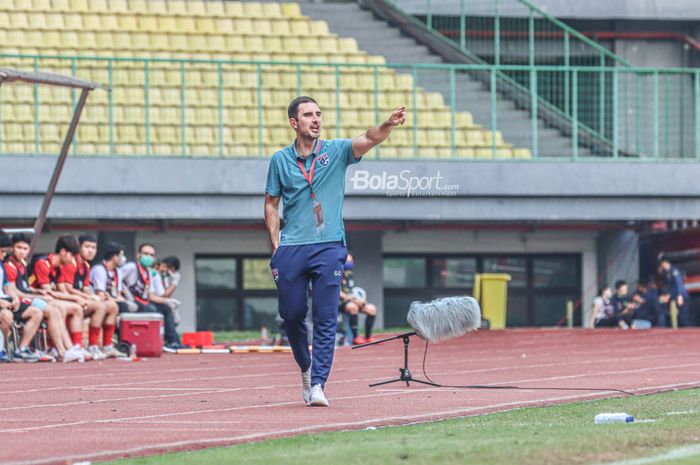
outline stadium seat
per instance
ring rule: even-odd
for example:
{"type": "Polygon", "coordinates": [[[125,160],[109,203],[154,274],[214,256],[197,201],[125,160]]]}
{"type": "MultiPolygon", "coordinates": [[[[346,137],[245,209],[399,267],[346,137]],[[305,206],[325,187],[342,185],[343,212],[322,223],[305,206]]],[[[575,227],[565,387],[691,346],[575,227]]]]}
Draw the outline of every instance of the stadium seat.
{"type": "MultiPolygon", "coordinates": [[[[151,153],[173,155],[182,153],[181,63],[167,61],[176,58],[259,60],[376,64],[377,69],[340,68],[340,91],[336,93],[336,67],[304,66],[299,67],[283,65],[261,67],[265,152],[292,139],[283,109],[298,92],[312,93],[321,104],[328,137],[336,135],[336,119],[340,119],[341,135],[354,136],[376,122],[375,105],[381,117],[399,105],[412,105],[413,78],[409,70],[395,70],[384,66],[384,58],[359,51],[356,39],[340,37],[330,33],[326,22],[308,20],[296,3],[177,0],[12,0],[0,6],[0,43],[5,44],[4,52],[113,57],[111,79],[113,94],[93,93],[78,134],[83,149],[106,154],[110,147],[110,132],[118,153],[129,155],[145,150],[146,92],[146,69],[142,58],[163,58],[167,60],[148,63],[148,89],[151,153]],[[110,114],[115,126],[109,129],[110,114]]],[[[218,155],[219,95],[223,96],[224,125],[237,127],[234,132],[228,131],[223,144],[226,154],[258,155],[258,66],[254,64],[189,64],[184,65],[187,136],[186,152],[193,155],[218,155]]],[[[492,135],[473,123],[472,114],[447,108],[442,94],[417,89],[418,121],[409,113],[406,131],[397,131],[387,143],[382,157],[414,157],[412,124],[418,124],[418,154],[433,157],[492,157],[494,141],[497,157],[531,158],[529,149],[512,149],[498,132],[492,135]],[[454,116],[456,152],[452,154],[451,125],[454,116]]],[[[21,147],[34,150],[34,92],[31,86],[11,86],[11,92],[3,94],[3,115],[28,126],[12,127],[14,149],[21,147]]],[[[76,93],[40,88],[40,137],[42,145],[54,142],[69,120],[76,93]]],[[[107,61],[77,61],[76,75],[106,84],[111,81],[107,61]]],[[[43,70],[73,74],[73,67],[70,60],[40,60],[43,70]]],[[[2,64],[32,69],[33,59],[10,58],[2,64]]]]}

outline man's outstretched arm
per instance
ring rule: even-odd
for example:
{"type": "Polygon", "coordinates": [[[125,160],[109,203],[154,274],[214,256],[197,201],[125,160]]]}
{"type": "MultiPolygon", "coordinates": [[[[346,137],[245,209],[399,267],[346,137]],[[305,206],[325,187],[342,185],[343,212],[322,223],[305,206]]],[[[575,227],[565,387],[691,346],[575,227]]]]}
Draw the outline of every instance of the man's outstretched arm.
{"type": "Polygon", "coordinates": [[[279,244],[280,221],[279,212],[280,196],[274,197],[266,193],[265,198],[265,220],[271,244],[272,254],[274,254],[279,244]]]}
{"type": "Polygon", "coordinates": [[[365,134],[359,136],[353,139],[352,144],[352,148],[355,158],[360,158],[375,146],[381,143],[388,138],[394,127],[404,124],[406,119],[406,107],[402,106],[395,109],[387,120],[378,126],[368,129],[365,134]]]}

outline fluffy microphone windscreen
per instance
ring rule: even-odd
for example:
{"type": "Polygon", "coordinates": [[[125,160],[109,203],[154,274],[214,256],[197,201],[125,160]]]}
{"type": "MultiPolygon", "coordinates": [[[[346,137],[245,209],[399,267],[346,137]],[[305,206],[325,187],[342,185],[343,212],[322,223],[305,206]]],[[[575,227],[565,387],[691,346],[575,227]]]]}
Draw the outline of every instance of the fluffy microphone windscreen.
{"type": "Polygon", "coordinates": [[[481,312],[479,304],[473,297],[447,297],[428,302],[413,302],[410,306],[407,318],[408,323],[420,337],[431,342],[439,342],[460,336],[479,327],[481,323],[481,312]]]}

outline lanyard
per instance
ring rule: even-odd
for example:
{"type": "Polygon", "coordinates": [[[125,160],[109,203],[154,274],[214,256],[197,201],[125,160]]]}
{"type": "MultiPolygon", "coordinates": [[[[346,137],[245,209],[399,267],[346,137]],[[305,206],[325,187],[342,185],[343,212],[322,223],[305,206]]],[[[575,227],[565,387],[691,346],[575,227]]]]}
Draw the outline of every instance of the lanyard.
{"type": "Polygon", "coordinates": [[[311,191],[311,198],[315,200],[315,195],[313,189],[312,181],[313,181],[315,167],[316,157],[320,151],[322,140],[318,139],[315,153],[313,155],[312,163],[309,172],[307,172],[301,160],[297,159],[297,163],[301,170],[304,177],[308,183],[310,187],[311,191]]]}

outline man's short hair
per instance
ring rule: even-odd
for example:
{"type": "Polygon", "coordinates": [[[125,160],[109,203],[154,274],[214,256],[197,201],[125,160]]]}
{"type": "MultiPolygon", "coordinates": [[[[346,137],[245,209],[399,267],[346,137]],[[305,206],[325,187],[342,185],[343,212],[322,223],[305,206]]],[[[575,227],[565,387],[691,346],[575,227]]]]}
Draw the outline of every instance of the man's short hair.
{"type": "Polygon", "coordinates": [[[103,260],[107,261],[112,259],[114,257],[120,255],[125,248],[119,244],[112,242],[110,242],[105,245],[105,249],[103,255],[103,260]]]}
{"type": "Polygon", "coordinates": [[[178,257],[174,256],[169,256],[162,259],[161,262],[162,263],[172,268],[176,271],[179,271],[180,267],[180,261],[178,257]]]}
{"type": "Polygon", "coordinates": [[[0,230],[0,247],[10,247],[12,244],[10,236],[2,230],[0,230]]]}
{"type": "Polygon", "coordinates": [[[24,233],[17,233],[12,236],[12,240],[11,241],[13,247],[16,243],[23,242],[29,244],[31,244],[31,239],[29,235],[24,233]]]}
{"type": "Polygon", "coordinates": [[[80,245],[76,237],[72,235],[62,235],[57,240],[54,252],[58,254],[61,250],[65,250],[75,255],[80,254],[80,245]]]}
{"type": "Polygon", "coordinates": [[[620,289],[622,287],[628,284],[627,283],[625,280],[619,280],[615,282],[615,289],[616,291],[620,289]]]}
{"type": "Polygon", "coordinates": [[[149,243],[143,243],[139,245],[138,249],[138,253],[142,253],[143,248],[146,247],[152,247],[155,251],[156,249],[156,248],[153,244],[149,243]]]}
{"type": "Polygon", "coordinates": [[[313,103],[318,104],[314,99],[308,96],[301,96],[294,99],[290,104],[288,108],[288,117],[290,118],[297,119],[298,113],[298,108],[301,104],[306,103],[313,103]]]}
{"type": "Polygon", "coordinates": [[[97,238],[94,234],[88,233],[84,234],[81,234],[78,238],[78,240],[80,244],[81,245],[86,242],[90,242],[97,243],[97,238]]]}

